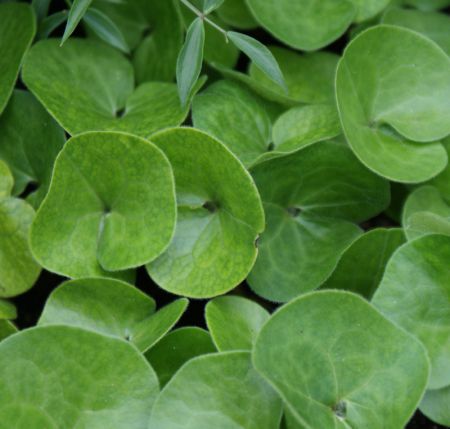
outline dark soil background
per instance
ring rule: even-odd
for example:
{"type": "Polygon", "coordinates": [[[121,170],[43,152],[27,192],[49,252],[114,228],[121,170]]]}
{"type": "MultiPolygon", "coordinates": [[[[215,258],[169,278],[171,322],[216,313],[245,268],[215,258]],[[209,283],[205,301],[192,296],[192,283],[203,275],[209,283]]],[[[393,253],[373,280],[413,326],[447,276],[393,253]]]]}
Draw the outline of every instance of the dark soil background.
{"type": "MultiPolygon", "coordinates": [[[[49,294],[60,284],[67,279],[44,270],[33,288],[26,293],[11,300],[16,304],[18,311],[18,318],[15,322],[21,330],[35,325],[41,313],[49,294]]],[[[154,298],[159,308],[173,301],[178,297],[167,292],[158,287],[150,278],[144,268],[140,268],[136,275],[136,286],[141,290],[154,298]]],[[[204,317],[204,310],[207,300],[191,300],[186,312],[178,323],[176,327],[193,325],[206,328],[204,317]]],[[[432,422],[418,411],[405,429],[445,429],[445,427],[432,422]]],[[[376,227],[392,227],[399,226],[390,212],[390,215],[381,215],[361,225],[366,231],[376,227]]],[[[261,299],[253,293],[245,282],[232,291],[233,294],[238,294],[252,299],[258,302],[269,310],[274,310],[276,306],[261,299]]],[[[281,45],[278,41],[262,29],[246,32],[267,45],[281,45]]],[[[401,186],[395,186],[393,192],[392,213],[402,206],[405,193],[401,186]]],[[[348,35],[344,36],[325,49],[341,55],[348,42],[348,35]]],[[[50,13],[68,8],[63,0],[53,0],[50,13]]],[[[238,70],[245,71],[249,61],[242,55],[237,66],[238,70]]],[[[72,37],[83,36],[83,30],[80,26],[72,37]]],[[[58,37],[62,36],[62,27],[53,34],[58,37]]],[[[34,190],[32,186],[25,191],[24,196],[34,190]]],[[[19,81],[18,86],[23,88],[23,84],[19,81]]],[[[444,11],[450,14],[450,7],[444,11]]]]}

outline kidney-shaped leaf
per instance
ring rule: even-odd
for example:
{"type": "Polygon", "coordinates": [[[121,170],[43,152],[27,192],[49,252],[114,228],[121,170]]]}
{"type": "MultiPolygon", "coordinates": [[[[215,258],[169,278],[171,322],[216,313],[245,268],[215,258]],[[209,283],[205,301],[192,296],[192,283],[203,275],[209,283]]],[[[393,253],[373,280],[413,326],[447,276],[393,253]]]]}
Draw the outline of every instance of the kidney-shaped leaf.
{"type": "Polygon", "coordinates": [[[202,329],[195,327],[184,327],[169,333],[165,336],[153,347],[145,353],[145,356],[152,366],[157,374],[160,382],[161,387],[164,387],[167,383],[183,364],[195,357],[210,353],[213,353],[217,351],[209,333],[202,329]]]}
{"type": "Polygon", "coordinates": [[[165,387],[159,396],[154,406],[150,424],[150,428],[170,429],[272,429],[278,426],[281,415],[281,402],[273,390],[257,373],[252,366],[249,352],[228,352],[197,357],[185,364],[165,387]]]}
{"type": "Polygon", "coordinates": [[[257,190],[250,176],[242,165],[225,146],[207,134],[194,129],[180,128],[163,131],[153,136],[150,139],[166,154],[173,167],[175,177],[178,208],[178,216],[175,237],[166,252],[147,266],[149,274],[164,289],[174,293],[190,297],[202,298],[215,296],[227,292],[244,280],[254,263],[257,253],[255,241],[264,228],[264,214],[257,190]]]}
{"type": "Polygon", "coordinates": [[[426,386],[429,368],[426,352],[420,342],[386,319],[368,303],[356,295],[339,291],[313,292],[297,299],[280,309],[261,330],[256,342],[253,359],[257,370],[269,380],[283,398],[293,418],[301,427],[320,428],[385,428],[399,429],[403,428],[415,410],[426,386]]]}
{"type": "Polygon", "coordinates": [[[383,279],[373,298],[373,304],[387,317],[400,326],[420,339],[427,349],[431,362],[431,374],[428,387],[434,389],[450,385],[450,236],[428,235],[409,242],[397,250],[389,262],[383,279]]]}
{"type": "Polygon", "coordinates": [[[364,31],[348,45],[338,67],[336,82],[337,99],[343,129],[350,145],[360,160],[375,172],[394,181],[417,183],[427,180],[438,174],[447,165],[447,154],[440,143],[427,143],[444,137],[450,133],[450,102],[450,59],[436,44],[419,34],[403,28],[383,25],[364,31]]]}
{"type": "Polygon", "coordinates": [[[332,274],[322,286],[322,288],[333,289],[341,289],[357,293],[369,299],[371,299],[383,276],[386,265],[388,261],[396,249],[406,241],[403,230],[399,228],[383,229],[385,228],[377,228],[366,233],[359,237],[346,249],[332,274]]]}
{"type": "Polygon", "coordinates": [[[207,325],[218,351],[239,350],[252,350],[254,341],[262,326],[269,319],[269,314],[265,309],[255,302],[239,296],[226,296],[216,298],[208,303],[205,310],[205,314],[207,325]]]}
{"type": "Polygon", "coordinates": [[[157,377],[150,366],[134,347],[121,340],[72,327],[52,326],[35,328],[13,335],[0,343],[0,423],[0,428],[28,428],[103,429],[107,427],[117,429],[147,429],[151,408],[159,390],[157,377]]]}
{"type": "Polygon", "coordinates": [[[13,90],[24,55],[30,46],[36,31],[35,17],[31,6],[23,3],[9,2],[0,4],[0,113],[3,111],[13,90]]]}
{"type": "Polygon", "coordinates": [[[181,316],[187,306],[187,300],[183,299],[164,308],[155,313],[155,301],[131,285],[117,280],[109,279],[79,279],[66,282],[53,291],[47,301],[39,321],[39,325],[68,325],[94,331],[106,335],[111,335],[134,343],[141,352],[148,349],[169,331],[181,316]]]}
{"type": "Polygon", "coordinates": [[[49,192],[38,212],[31,231],[31,244],[34,255],[48,270],[72,277],[85,277],[105,275],[105,271],[118,271],[142,265],[157,257],[168,245],[172,237],[175,224],[176,212],[173,177],[170,165],[163,153],[151,143],[138,137],[123,133],[94,132],[77,136],[68,141],[57,159],[49,192]]]}
{"type": "Polygon", "coordinates": [[[253,290],[265,298],[276,301],[287,301],[300,294],[317,288],[333,271],[342,253],[362,231],[355,223],[368,219],[383,210],[389,203],[389,188],[387,182],[372,173],[359,163],[349,148],[341,144],[332,142],[318,142],[291,154],[257,164],[251,171],[260,192],[265,206],[267,222],[266,230],[259,241],[259,257],[248,279],[253,290]]]}
{"type": "Polygon", "coordinates": [[[28,184],[32,183],[38,187],[37,191],[27,198],[34,206],[38,207],[47,192],[51,177],[54,162],[65,141],[64,132],[36,99],[31,94],[24,91],[15,90],[7,107],[0,117],[0,156],[10,167],[14,177],[13,195],[20,195],[28,184]]]}
{"type": "Polygon", "coordinates": [[[122,131],[145,137],[161,129],[182,124],[188,112],[188,108],[181,108],[175,84],[158,82],[145,83],[134,89],[134,82],[132,65],[120,52],[102,43],[88,40],[71,39],[61,48],[56,39],[48,39],[40,42],[33,46],[25,60],[22,76],[26,85],[36,96],[67,132],[73,135],[88,131],[122,131]]]}

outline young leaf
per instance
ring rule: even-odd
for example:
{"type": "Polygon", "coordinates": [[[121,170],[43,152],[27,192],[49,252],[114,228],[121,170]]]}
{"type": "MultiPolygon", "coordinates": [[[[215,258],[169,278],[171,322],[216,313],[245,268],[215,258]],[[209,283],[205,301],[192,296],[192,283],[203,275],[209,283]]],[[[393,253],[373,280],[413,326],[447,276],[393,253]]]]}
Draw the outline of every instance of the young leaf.
{"type": "Polygon", "coordinates": [[[74,31],[88,9],[92,2],[92,0],[74,0],[69,11],[68,18],[64,33],[61,42],[62,46],[74,31]]]}
{"type": "Polygon", "coordinates": [[[203,20],[197,17],[190,26],[187,32],[185,42],[179,54],[176,71],[179,95],[183,108],[187,103],[188,99],[200,74],[202,66],[205,37],[205,32],[203,20]]]}
{"type": "Polygon", "coordinates": [[[279,66],[273,55],[266,46],[255,39],[247,35],[231,31],[227,32],[227,36],[237,47],[239,49],[250,58],[253,63],[258,67],[272,80],[284,89],[287,89],[285,81],[279,66]]]}
{"type": "Polygon", "coordinates": [[[223,4],[225,0],[203,0],[203,6],[202,10],[205,15],[208,14],[217,9],[223,4]]]}
{"type": "Polygon", "coordinates": [[[130,50],[121,31],[109,17],[99,10],[91,7],[85,14],[83,18],[83,21],[100,39],[126,53],[130,53],[130,50]]]}

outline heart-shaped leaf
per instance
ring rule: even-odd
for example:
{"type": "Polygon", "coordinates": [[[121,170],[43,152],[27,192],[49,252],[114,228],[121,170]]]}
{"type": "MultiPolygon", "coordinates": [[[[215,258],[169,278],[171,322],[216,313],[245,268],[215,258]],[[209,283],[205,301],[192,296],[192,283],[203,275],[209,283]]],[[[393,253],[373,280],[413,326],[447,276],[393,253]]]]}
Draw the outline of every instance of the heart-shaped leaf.
{"type": "Polygon", "coordinates": [[[41,270],[39,265],[35,261],[31,253],[29,246],[29,235],[31,224],[35,216],[34,209],[24,201],[20,199],[10,197],[10,193],[13,187],[13,177],[6,164],[0,160],[0,298],[5,297],[12,297],[23,293],[31,288],[38,277],[41,270]]]}
{"type": "Polygon", "coordinates": [[[419,32],[433,40],[450,56],[450,34],[449,30],[450,26],[450,18],[446,15],[439,13],[417,11],[408,9],[393,8],[389,8],[384,15],[382,21],[384,23],[404,27],[419,32]]]}
{"type": "Polygon", "coordinates": [[[10,2],[0,4],[0,107],[0,113],[3,111],[13,90],[24,55],[31,44],[36,31],[36,25],[34,13],[30,5],[22,3],[10,2]]]}
{"type": "Polygon", "coordinates": [[[117,280],[107,279],[81,279],[65,282],[52,292],[47,301],[39,321],[39,325],[69,325],[124,339],[133,343],[140,351],[145,352],[171,329],[179,319],[187,306],[187,299],[181,299],[155,313],[155,303],[153,299],[141,292],[133,286],[117,280]]]}
{"type": "Polygon", "coordinates": [[[428,390],[424,396],[422,401],[420,407],[421,412],[425,414],[429,418],[435,422],[441,425],[446,426],[450,426],[450,409],[448,405],[450,402],[450,385],[442,389],[428,390]]]}
{"type": "Polygon", "coordinates": [[[422,396],[427,382],[429,367],[426,353],[421,343],[386,319],[368,303],[356,295],[340,291],[327,291],[310,293],[291,302],[280,309],[261,330],[256,342],[253,358],[256,369],[271,382],[286,403],[289,412],[297,425],[292,427],[329,428],[363,428],[376,427],[403,428],[412,415],[422,396]]]}
{"type": "Polygon", "coordinates": [[[159,390],[157,377],[151,367],[134,347],[121,340],[76,328],[64,326],[50,326],[30,329],[9,337],[0,343],[0,396],[2,400],[0,407],[0,422],[8,422],[9,428],[44,428],[52,429],[61,428],[74,429],[83,428],[98,429],[108,427],[118,429],[139,429],[146,428],[150,417],[151,408],[159,390]]]}
{"type": "Polygon", "coordinates": [[[181,367],[192,358],[217,351],[209,333],[202,329],[195,327],[185,327],[173,331],[164,336],[155,346],[145,353],[145,356],[157,373],[161,387],[164,387],[177,371],[181,367]]]}
{"type": "Polygon", "coordinates": [[[38,190],[27,198],[33,206],[38,207],[47,192],[49,186],[55,158],[63,146],[65,139],[64,132],[36,99],[31,94],[24,91],[15,90],[6,109],[0,117],[0,156],[10,167],[14,177],[14,187],[12,191],[13,196],[21,194],[30,182],[38,186],[38,190]]]}
{"type": "Polygon", "coordinates": [[[251,171],[259,190],[265,207],[267,223],[266,229],[259,242],[259,257],[247,280],[254,291],[265,298],[280,302],[287,301],[298,295],[315,289],[329,277],[343,252],[361,233],[360,228],[354,223],[366,220],[383,210],[389,203],[389,187],[387,182],[372,173],[359,163],[349,148],[341,144],[332,142],[318,142],[291,154],[256,164],[251,171]]]}
{"type": "Polygon", "coordinates": [[[69,140],[57,159],[49,192],[38,212],[31,233],[31,246],[36,259],[49,270],[70,277],[112,276],[105,271],[117,271],[140,266],[156,258],[168,245],[172,239],[176,215],[173,177],[170,165],[163,153],[148,141],[128,134],[103,132],[82,134],[69,140]]]}
{"type": "Polygon", "coordinates": [[[383,276],[386,265],[395,250],[406,241],[404,233],[402,229],[396,228],[387,229],[381,228],[377,228],[366,233],[356,239],[344,252],[331,276],[326,281],[321,288],[332,289],[340,289],[350,291],[371,299],[383,276]]]}
{"type": "Polygon", "coordinates": [[[440,143],[428,143],[447,136],[450,132],[450,123],[447,119],[450,115],[450,59],[436,44],[415,32],[403,28],[383,25],[367,30],[354,39],[347,47],[338,68],[336,80],[337,99],[342,125],[349,144],[360,160],[371,169],[383,176],[395,181],[410,183],[415,183],[427,180],[438,174],[447,164],[447,154],[440,143]]]}
{"type": "Polygon", "coordinates": [[[262,326],[269,319],[269,314],[265,309],[255,302],[238,296],[227,296],[216,298],[208,303],[205,310],[205,314],[207,325],[218,351],[245,350],[251,351],[256,337],[262,326]]]}
{"type": "Polygon", "coordinates": [[[250,359],[250,353],[244,352],[228,352],[197,357],[191,360],[180,369],[162,391],[154,405],[150,426],[160,429],[212,429],[271,429],[277,427],[281,413],[281,402],[273,390],[257,373],[253,368],[250,359]]]}
{"type": "Polygon", "coordinates": [[[264,228],[264,214],[257,190],[250,176],[240,162],[219,142],[207,134],[194,129],[179,128],[164,131],[152,136],[151,140],[165,153],[172,165],[175,177],[178,207],[178,216],[175,237],[166,252],[147,266],[149,274],[160,287],[173,293],[196,298],[212,297],[227,292],[244,280],[255,262],[257,252],[255,241],[264,228]]]}
{"type": "Polygon", "coordinates": [[[409,240],[428,234],[441,234],[450,235],[450,207],[444,199],[437,188],[428,185],[418,188],[411,193],[405,203],[403,211],[402,222],[406,235],[409,240]]]}
{"type": "Polygon", "coordinates": [[[70,135],[91,131],[122,131],[145,137],[160,129],[181,124],[188,113],[188,108],[181,109],[175,84],[158,82],[145,83],[134,89],[132,66],[118,51],[101,43],[87,40],[71,39],[61,49],[54,38],[36,43],[30,51],[26,58],[23,70],[23,79],[27,86],[70,135]]]}
{"type": "Polygon", "coordinates": [[[387,317],[421,340],[427,349],[431,362],[431,373],[427,388],[436,389],[450,385],[450,270],[448,262],[450,258],[450,237],[437,235],[428,235],[409,242],[401,247],[393,256],[387,266],[383,279],[372,300],[373,304],[387,317]]]}

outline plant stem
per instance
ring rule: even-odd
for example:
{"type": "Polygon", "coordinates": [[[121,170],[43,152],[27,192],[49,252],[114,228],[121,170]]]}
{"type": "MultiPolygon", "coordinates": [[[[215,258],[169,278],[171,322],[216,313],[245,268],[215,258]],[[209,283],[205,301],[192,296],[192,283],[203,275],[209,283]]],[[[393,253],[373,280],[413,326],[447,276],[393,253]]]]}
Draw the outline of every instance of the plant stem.
{"type": "Polygon", "coordinates": [[[183,4],[193,12],[202,20],[206,22],[218,31],[222,33],[224,36],[227,43],[228,43],[228,39],[227,32],[218,25],[206,16],[203,12],[198,9],[187,0],[180,0],[183,4]]]}

